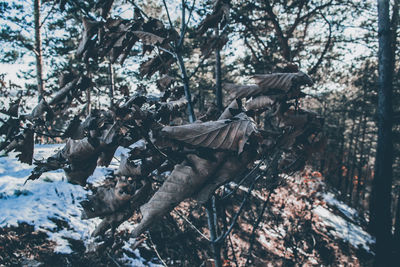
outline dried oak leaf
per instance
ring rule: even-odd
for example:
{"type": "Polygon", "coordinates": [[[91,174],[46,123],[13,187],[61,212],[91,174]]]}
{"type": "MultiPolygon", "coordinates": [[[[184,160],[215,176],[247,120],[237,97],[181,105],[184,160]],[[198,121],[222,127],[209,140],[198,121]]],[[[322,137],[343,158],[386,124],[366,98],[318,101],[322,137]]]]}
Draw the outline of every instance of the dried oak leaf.
{"type": "Polygon", "coordinates": [[[313,85],[312,79],[306,74],[302,72],[295,73],[279,73],[256,75],[252,78],[256,81],[256,85],[246,85],[224,84],[224,89],[228,91],[230,95],[229,101],[239,98],[248,98],[257,96],[261,95],[265,95],[269,96],[273,98],[279,98],[292,99],[301,96],[300,86],[305,85],[313,85]]]}
{"type": "Polygon", "coordinates": [[[92,174],[95,169],[97,165],[97,160],[100,152],[98,147],[93,146],[90,142],[88,138],[85,138],[81,140],[76,140],[68,139],[66,144],[62,151],[62,154],[69,164],[64,170],[66,174],[68,181],[80,184],[85,185],[88,177],[92,174]]]}
{"type": "Polygon", "coordinates": [[[124,156],[122,153],[119,167],[116,173],[116,175],[118,175],[132,177],[146,176],[154,170],[158,168],[165,160],[162,157],[158,156],[153,156],[144,160],[143,159],[141,164],[136,164],[125,155],[124,156]]]}
{"type": "Polygon", "coordinates": [[[230,0],[216,0],[214,4],[213,11],[212,13],[207,15],[206,17],[200,24],[197,31],[198,35],[201,35],[205,33],[209,28],[216,28],[221,21],[221,27],[222,27],[226,24],[227,18],[229,15],[230,6],[229,4],[230,0]]]}
{"type": "Polygon", "coordinates": [[[233,180],[236,178],[241,177],[240,175],[247,169],[247,165],[254,160],[256,153],[250,152],[244,152],[240,157],[233,155],[228,156],[224,155],[224,163],[218,169],[216,173],[205,182],[200,191],[197,192],[192,198],[202,204],[206,203],[211,196],[217,188],[228,181],[233,180]]]}
{"type": "Polygon", "coordinates": [[[159,55],[149,59],[141,64],[139,69],[140,71],[141,76],[145,76],[150,77],[156,73],[158,71],[161,73],[166,73],[175,60],[171,54],[164,52],[159,55]]]}
{"type": "Polygon", "coordinates": [[[114,186],[106,185],[99,188],[95,194],[89,196],[87,200],[82,201],[81,204],[84,209],[84,213],[82,214],[82,218],[87,219],[105,215],[110,214],[118,210],[131,199],[134,193],[134,187],[127,179],[119,177],[115,185],[114,186]]]}
{"type": "Polygon", "coordinates": [[[62,154],[62,150],[58,152],[55,155],[51,156],[45,160],[41,160],[39,161],[35,160],[34,164],[36,165],[34,169],[32,170],[31,175],[26,179],[25,183],[29,180],[35,180],[39,178],[42,174],[49,171],[56,170],[63,168],[67,163],[65,158],[64,158],[62,154]]]}
{"type": "Polygon", "coordinates": [[[32,163],[34,147],[34,131],[28,128],[24,130],[23,134],[17,136],[16,135],[14,139],[5,149],[6,153],[14,150],[16,152],[21,152],[17,156],[20,162],[29,164],[30,166],[32,163]]]}
{"type": "Polygon", "coordinates": [[[142,174],[142,170],[141,165],[137,165],[133,162],[130,161],[128,156],[121,154],[120,162],[119,167],[116,173],[116,175],[126,176],[130,177],[134,176],[138,176],[142,174]]]}
{"type": "Polygon", "coordinates": [[[227,34],[223,34],[225,35],[217,36],[214,35],[209,38],[205,38],[205,41],[200,47],[201,52],[204,57],[205,57],[209,56],[212,51],[216,49],[222,49],[228,41],[229,40],[227,34]]]}
{"type": "Polygon", "coordinates": [[[46,114],[46,119],[47,121],[52,120],[54,116],[54,112],[53,111],[45,100],[46,99],[42,99],[38,104],[32,111],[30,115],[29,113],[26,117],[27,119],[32,121],[36,119],[39,119],[45,112],[46,114]]]}
{"type": "Polygon", "coordinates": [[[18,113],[19,105],[21,100],[20,98],[13,102],[12,102],[7,110],[2,109],[0,112],[1,113],[8,115],[12,117],[18,117],[18,113]]]}
{"type": "Polygon", "coordinates": [[[257,75],[253,76],[253,78],[259,87],[259,91],[253,92],[253,94],[274,95],[286,95],[287,98],[290,99],[300,96],[300,86],[305,85],[313,86],[313,80],[305,73],[300,71],[295,73],[278,73],[257,75]]]}
{"type": "Polygon", "coordinates": [[[143,31],[133,31],[134,34],[141,40],[143,44],[147,45],[151,45],[155,46],[162,45],[165,39],[166,38],[164,38],[152,33],[143,31]]]}
{"type": "Polygon", "coordinates": [[[168,75],[165,75],[158,79],[156,83],[157,84],[157,88],[163,91],[167,89],[175,82],[175,78],[172,77],[168,75]]]}
{"type": "MultiPolygon", "coordinates": [[[[222,156],[216,156],[217,160],[213,161],[208,161],[190,153],[182,164],[177,164],[171,174],[159,189],[148,202],[141,207],[141,211],[143,216],[142,220],[132,233],[133,236],[137,237],[151,225],[155,221],[167,213],[182,201],[191,196],[195,192],[200,189],[204,182],[211,177],[223,160],[222,156]]],[[[223,154],[223,152],[218,152],[218,154],[223,154]]]]}
{"type": "Polygon", "coordinates": [[[65,131],[64,130],[63,138],[67,138],[69,137],[75,140],[80,139],[82,139],[84,136],[84,130],[82,126],[81,128],[81,121],[79,118],[79,116],[75,116],[69,123],[65,131]]]}
{"type": "Polygon", "coordinates": [[[239,85],[230,83],[226,83],[223,85],[224,89],[224,90],[228,91],[229,95],[227,99],[228,103],[236,99],[247,98],[248,98],[259,93],[260,92],[260,88],[256,85],[239,85]]]}
{"type": "Polygon", "coordinates": [[[54,105],[58,103],[64,99],[68,95],[72,95],[72,91],[77,89],[76,86],[80,78],[81,77],[76,77],[76,78],[69,82],[57,92],[49,102],[50,105],[54,105]]]}
{"type": "Polygon", "coordinates": [[[276,102],[268,96],[259,96],[257,97],[252,99],[247,102],[246,102],[245,106],[247,110],[261,110],[269,108],[276,102]]]}
{"type": "Polygon", "coordinates": [[[88,48],[94,45],[96,41],[93,38],[98,32],[99,27],[102,25],[102,22],[94,21],[87,18],[83,18],[83,23],[84,31],[82,35],[82,38],[77,49],[76,54],[79,58],[80,57],[86,52],[88,48]]]}
{"type": "Polygon", "coordinates": [[[8,146],[11,141],[12,141],[19,132],[20,128],[20,120],[15,118],[10,117],[7,121],[3,121],[3,123],[0,127],[0,135],[5,135],[4,141],[0,144],[0,150],[2,150],[7,146],[8,146]]]}
{"type": "Polygon", "coordinates": [[[252,119],[248,117],[243,113],[241,113],[233,118],[226,120],[222,120],[191,124],[179,126],[167,126],[162,129],[162,133],[166,135],[169,138],[173,139],[195,146],[205,147],[215,149],[219,149],[236,151],[240,154],[243,150],[244,146],[252,134],[257,132],[256,125],[252,119]]]}

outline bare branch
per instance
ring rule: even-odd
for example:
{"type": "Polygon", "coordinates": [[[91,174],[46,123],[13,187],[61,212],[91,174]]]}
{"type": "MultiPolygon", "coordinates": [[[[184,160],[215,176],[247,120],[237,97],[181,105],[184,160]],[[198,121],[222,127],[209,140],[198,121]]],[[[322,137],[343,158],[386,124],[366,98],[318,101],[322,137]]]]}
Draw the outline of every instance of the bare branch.
{"type": "Polygon", "coordinates": [[[329,29],[329,32],[328,39],[325,45],[324,49],[317,62],[311,69],[308,73],[310,75],[314,74],[317,70],[319,66],[322,62],[329,48],[331,43],[332,33],[332,28],[331,24],[327,19],[321,12],[320,14],[328,25],[329,29]]]}

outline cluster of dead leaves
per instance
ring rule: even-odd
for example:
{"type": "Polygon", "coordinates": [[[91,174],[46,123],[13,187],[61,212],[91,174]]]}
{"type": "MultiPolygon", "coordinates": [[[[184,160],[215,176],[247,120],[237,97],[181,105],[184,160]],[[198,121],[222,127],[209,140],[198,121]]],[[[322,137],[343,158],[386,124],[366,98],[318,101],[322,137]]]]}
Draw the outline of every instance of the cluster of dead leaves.
{"type": "MultiPolygon", "coordinates": [[[[85,62],[90,58],[96,60],[104,58],[108,58],[113,63],[117,61],[122,65],[131,52],[134,45],[140,41],[142,45],[143,54],[147,52],[152,52],[155,47],[171,50],[170,42],[176,42],[180,35],[174,29],[166,28],[160,20],[153,18],[149,18],[145,21],[141,14],[140,10],[136,8],[134,20],[129,20],[108,18],[105,22],[86,18],[83,19],[83,25],[84,29],[80,43],[76,53],[78,57],[83,57],[85,62]]],[[[160,52],[159,54],[142,63],[140,67],[140,75],[150,77],[158,71],[162,74],[167,72],[171,65],[175,62],[175,58],[169,52],[160,52]]]]}
{"type": "MultiPolygon", "coordinates": [[[[132,235],[137,236],[186,198],[192,198],[204,204],[218,187],[231,180],[240,179],[257,159],[269,157],[279,152],[280,158],[277,168],[280,172],[292,172],[302,169],[310,155],[322,147],[324,142],[320,133],[323,121],[318,115],[297,107],[297,99],[303,97],[300,87],[313,84],[311,78],[302,72],[255,75],[255,85],[240,85],[226,84],[225,89],[230,93],[231,101],[223,113],[215,120],[198,121],[192,124],[173,126],[174,117],[183,116],[187,101],[182,97],[182,90],[176,87],[171,89],[175,81],[171,76],[164,76],[158,82],[158,86],[164,90],[164,96],[157,100],[149,99],[143,96],[134,96],[111,111],[93,110],[82,123],[79,116],[74,117],[66,127],[62,137],[69,138],[64,148],[47,159],[35,162],[36,166],[28,180],[38,179],[44,172],[63,168],[69,181],[84,185],[97,166],[108,166],[119,146],[128,147],[140,140],[145,144],[142,149],[132,148],[129,156],[122,157],[119,170],[115,173],[116,181],[97,189],[97,193],[83,204],[87,217],[101,217],[105,219],[94,234],[101,234],[109,227],[115,227],[128,218],[139,205],[143,218],[132,235]],[[254,117],[262,113],[266,116],[264,128],[256,124],[254,117]],[[153,192],[148,185],[154,182],[161,185],[153,192]],[[159,180],[160,175],[167,172],[171,174],[164,180],[159,180]]],[[[144,19],[136,8],[134,20],[113,19],[109,18],[103,21],[97,21],[87,18],[83,20],[84,31],[76,54],[86,60],[108,57],[113,62],[119,60],[122,64],[136,43],[141,40],[144,53],[158,47],[168,50],[178,37],[176,30],[166,28],[161,21],[153,18],[144,19]]],[[[18,116],[14,105],[4,112],[11,116],[0,128],[0,134],[5,135],[5,141],[0,148],[9,151],[13,150],[21,152],[20,160],[28,163],[32,163],[34,129],[53,119],[53,109],[64,110],[75,97],[79,100],[79,93],[91,86],[91,81],[86,76],[70,73],[60,77],[60,90],[48,101],[42,100],[30,115],[18,116]],[[31,121],[33,126],[23,125],[23,120],[31,121]]],[[[149,77],[157,72],[166,73],[175,59],[171,53],[163,52],[140,65],[140,73],[149,77]]],[[[229,1],[216,1],[213,11],[202,23],[198,31],[201,36],[208,29],[224,24],[228,17],[229,1]]],[[[101,1],[97,4],[105,19],[113,1],[101,1]]],[[[216,46],[220,47],[225,43],[216,39],[216,46]]]]}

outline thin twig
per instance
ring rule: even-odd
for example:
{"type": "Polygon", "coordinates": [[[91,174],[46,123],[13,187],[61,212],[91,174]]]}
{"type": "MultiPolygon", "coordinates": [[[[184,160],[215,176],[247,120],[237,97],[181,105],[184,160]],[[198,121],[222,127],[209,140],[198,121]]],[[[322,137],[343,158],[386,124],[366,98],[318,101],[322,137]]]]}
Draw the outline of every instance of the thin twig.
{"type": "Polygon", "coordinates": [[[258,170],[261,165],[264,161],[264,159],[263,159],[248,173],[247,173],[245,177],[241,179],[234,189],[230,192],[224,196],[223,195],[222,199],[226,199],[227,198],[233,194],[239,189],[240,185],[242,185],[245,181],[246,180],[257,170],[258,170]]]}
{"type": "Polygon", "coordinates": [[[111,259],[116,266],[121,267],[121,265],[107,252],[106,251],[107,256],[111,259]]]}
{"type": "Polygon", "coordinates": [[[238,263],[235,253],[235,251],[232,240],[231,235],[231,234],[227,237],[229,237],[229,241],[233,256],[233,259],[236,267],[240,266],[238,264],[238,263]]]}
{"type": "Polygon", "coordinates": [[[184,37],[186,30],[186,22],[185,18],[186,4],[185,0],[183,0],[181,1],[182,5],[182,13],[181,17],[182,22],[180,36],[179,40],[177,44],[177,50],[180,50],[183,44],[184,37]]]}
{"type": "Polygon", "coordinates": [[[149,242],[150,240],[151,245],[157,256],[164,266],[167,267],[167,265],[163,259],[161,257],[153,241],[152,240],[150,232],[148,232],[149,242]]]}
{"type": "Polygon", "coordinates": [[[174,209],[173,212],[175,213],[181,218],[188,223],[191,228],[192,228],[205,239],[210,242],[210,239],[201,232],[200,229],[199,229],[182,214],[178,211],[174,209]]]}
{"type": "Polygon", "coordinates": [[[207,54],[203,56],[201,60],[197,66],[193,71],[188,77],[189,77],[189,79],[193,77],[196,74],[200,67],[204,66],[203,64],[205,60],[205,58],[206,60],[211,53],[212,51],[211,49],[207,54]]]}
{"type": "Polygon", "coordinates": [[[169,10],[168,8],[165,0],[163,0],[163,4],[167,14],[168,19],[171,29],[174,29],[174,27],[172,23],[172,21],[170,17],[169,10]]]}
{"type": "Polygon", "coordinates": [[[216,242],[220,242],[226,239],[226,238],[230,233],[233,229],[233,228],[236,224],[238,218],[244,207],[244,203],[245,204],[253,189],[256,183],[261,176],[262,175],[258,175],[254,180],[251,185],[247,193],[244,197],[240,206],[239,210],[235,215],[231,223],[231,224],[226,232],[218,237],[215,241],[216,242]]]}
{"type": "Polygon", "coordinates": [[[190,22],[194,8],[194,6],[196,2],[196,0],[193,0],[193,1],[190,11],[188,19],[186,23],[186,25],[190,22]]]}
{"type": "Polygon", "coordinates": [[[149,17],[133,0],[128,1],[136,8],[140,11],[142,15],[144,15],[147,20],[149,17]]]}
{"type": "Polygon", "coordinates": [[[253,245],[255,238],[255,233],[261,220],[262,219],[267,206],[269,202],[272,191],[269,191],[269,193],[266,200],[264,202],[262,207],[261,212],[258,217],[256,221],[253,225],[253,227],[249,243],[249,250],[246,262],[246,267],[248,263],[249,264],[253,247],[253,245]]]}
{"type": "Polygon", "coordinates": [[[43,20],[39,25],[39,28],[41,28],[50,15],[53,11],[55,7],[56,3],[57,5],[57,0],[56,2],[55,0],[50,10],[47,14],[45,18],[43,20]]]}

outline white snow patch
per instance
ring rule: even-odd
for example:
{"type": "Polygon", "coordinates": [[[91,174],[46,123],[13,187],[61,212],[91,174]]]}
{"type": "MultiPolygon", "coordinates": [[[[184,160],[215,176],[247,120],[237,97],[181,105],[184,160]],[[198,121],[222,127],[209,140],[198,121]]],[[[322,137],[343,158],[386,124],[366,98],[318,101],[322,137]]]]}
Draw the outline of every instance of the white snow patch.
{"type": "Polygon", "coordinates": [[[336,236],[347,241],[355,247],[362,247],[369,252],[373,253],[372,252],[369,245],[375,242],[374,238],[366,232],[359,226],[347,221],[341,217],[334,214],[326,208],[322,207],[323,206],[319,206],[314,209],[315,214],[316,214],[322,219],[324,224],[335,229],[330,232],[336,236]]]}
{"type": "Polygon", "coordinates": [[[140,256],[140,253],[138,249],[132,250],[131,245],[135,243],[137,239],[131,238],[124,244],[122,248],[127,251],[128,251],[132,254],[133,254],[138,258],[133,259],[128,256],[124,253],[123,252],[123,256],[120,260],[126,265],[128,266],[143,267],[147,267],[145,266],[152,267],[161,267],[164,265],[156,264],[155,264],[151,262],[146,262],[146,260],[140,256]]]}
{"type": "MultiPolygon", "coordinates": [[[[88,240],[92,231],[100,221],[99,219],[83,220],[80,219],[82,209],[79,202],[87,197],[88,191],[81,186],[68,183],[62,170],[53,171],[43,174],[41,178],[35,181],[29,181],[24,185],[25,181],[34,167],[18,162],[12,153],[9,157],[4,157],[0,158],[0,205],[1,209],[0,218],[0,227],[9,226],[17,226],[19,222],[24,222],[34,225],[35,230],[40,230],[45,232],[49,235],[49,239],[55,241],[57,245],[55,251],[61,253],[71,253],[72,251],[65,237],[76,239],[88,240]],[[68,224],[65,228],[57,226],[57,221],[64,222],[68,224]]],[[[62,145],[42,145],[40,146],[35,146],[35,157],[39,159],[48,157],[56,152],[62,145]]]]}
{"type": "Polygon", "coordinates": [[[331,205],[336,207],[346,216],[350,219],[357,222],[358,220],[358,214],[356,210],[348,206],[342,202],[336,199],[334,194],[330,192],[327,192],[322,195],[325,202],[326,202],[331,205]]]}
{"type": "MultiPolygon", "coordinates": [[[[101,220],[97,218],[86,220],[81,219],[82,208],[79,202],[87,198],[91,191],[80,186],[68,183],[63,170],[59,170],[45,173],[37,180],[33,181],[29,181],[24,185],[34,166],[30,166],[19,162],[15,157],[15,153],[10,153],[9,156],[0,157],[0,227],[11,226],[17,226],[20,222],[25,222],[34,226],[36,230],[45,232],[50,237],[48,238],[56,243],[55,252],[68,254],[73,252],[67,239],[83,240],[87,247],[95,241],[90,235],[101,220]]],[[[35,145],[35,159],[44,159],[56,153],[64,145],[35,145]]],[[[104,180],[104,175],[109,171],[117,168],[119,163],[115,158],[108,168],[101,167],[96,169],[92,176],[88,180],[89,183],[97,184],[104,180]]],[[[133,259],[126,255],[123,256],[124,266],[161,266],[147,262],[146,264],[144,259],[140,257],[139,249],[132,252],[138,257],[133,259]]],[[[114,156],[118,157],[123,153],[127,153],[127,149],[119,148],[114,156]]],[[[132,229],[134,225],[129,223],[125,223],[119,228],[132,229]]],[[[141,145],[140,142],[135,145],[141,145]]],[[[126,246],[130,245],[126,242],[126,246]]]]}

